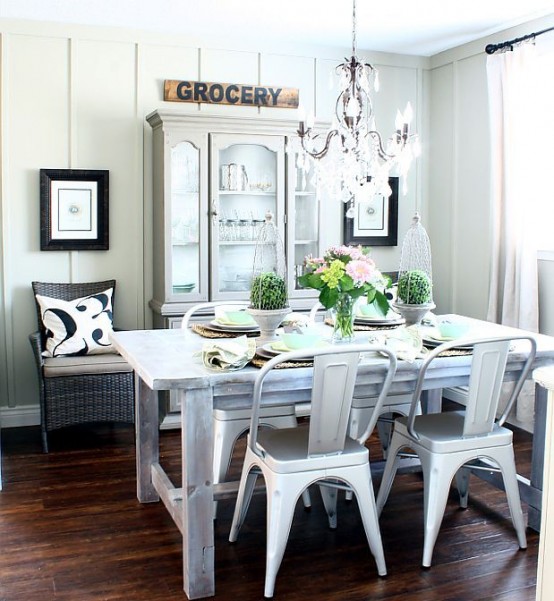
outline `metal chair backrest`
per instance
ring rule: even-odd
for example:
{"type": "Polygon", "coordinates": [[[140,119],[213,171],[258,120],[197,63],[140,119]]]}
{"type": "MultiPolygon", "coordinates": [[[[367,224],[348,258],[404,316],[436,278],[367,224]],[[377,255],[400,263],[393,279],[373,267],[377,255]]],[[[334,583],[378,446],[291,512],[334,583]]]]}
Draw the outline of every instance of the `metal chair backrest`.
{"type": "Polygon", "coordinates": [[[44,343],[45,330],[43,325],[40,306],[36,299],[37,294],[66,301],[70,301],[79,298],[100,293],[110,288],[113,288],[112,299],[112,311],[113,313],[116,283],[115,279],[96,282],[78,283],[53,283],[33,281],[32,287],[35,297],[35,306],[37,314],[38,325],[44,343]]]}
{"type": "MultiPolygon", "coordinates": [[[[491,432],[495,423],[502,425],[506,419],[529,373],[536,354],[536,342],[532,336],[508,336],[483,339],[463,340],[463,346],[472,347],[472,359],[467,402],[465,412],[463,432],[464,437],[484,435],[491,432]],[[520,340],[529,342],[530,349],[506,406],[500,417],[496,417],[511,344],[520,340]]],[[[418,439],[417,431],[414,427],[415,417],[415,408],[421,392],[428,367],[440,354],[454,347],[460,347],[460,341],[441,345],[432,351],[421,366],[417,381],[408,422],[408,429],[411,435],[418,439]]]]}
{"type": "Polygon", "coordinates": [[[318,300],[312,307],[310,310],[309,315],[309,322],[311,323],[315,323],[317,314],[320,310],[324,309],[324,307],[318,300]]]}
{"type": "Polygon", "coordinates": [[[203,310],[212,309],[216,307],[223,306],[231,306],[239,308],[244,308],[248,306],[248,302],[244,301],[217,301],[213,302],[209,302],[199,303],[193,306],[187,310],[182,319],[181,328],[185,329],[189,327],[189,322],[192,316],[196,313],[203,310]]]}
{"type": "MultiPolygon", "coordinates": [[[[376,405],[378,410],[384,402],[396,371],[396,357],[388,348],[367,344],[361,345],[349,345],[339,349],[333,346],[324,348],[289,352],[274,357],[262,368],[256,379],[254,387],[252,416],[250,430],[249,445],[253,452],[260,455],[256,445],[261,395],[264,381],[273,368],[284,362],[314,357],[314,362],[309,433],[308,456],[317,456],[341,453],[344,448],[349,422],[349,416],[361,353],[368,352],[381,352],[387,365],[376,364],[375,369],[381,373],[383,378],[381,390],[376,405]]],[[[362,444],[370,434],[365,431],[357,440],[362,444]]]]}

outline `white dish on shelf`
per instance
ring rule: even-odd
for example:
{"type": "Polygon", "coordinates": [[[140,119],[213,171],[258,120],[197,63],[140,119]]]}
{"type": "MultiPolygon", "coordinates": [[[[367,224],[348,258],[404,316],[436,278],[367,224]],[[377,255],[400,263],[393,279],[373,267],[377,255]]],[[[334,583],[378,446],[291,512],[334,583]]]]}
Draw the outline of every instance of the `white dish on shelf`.
{"type": "Polygon", "coordinates": [[[188,293],[192,292],[195,287],[196,283],[188,283],[184,284],[174,284],[173,287],[173,293],[188,293]]]}

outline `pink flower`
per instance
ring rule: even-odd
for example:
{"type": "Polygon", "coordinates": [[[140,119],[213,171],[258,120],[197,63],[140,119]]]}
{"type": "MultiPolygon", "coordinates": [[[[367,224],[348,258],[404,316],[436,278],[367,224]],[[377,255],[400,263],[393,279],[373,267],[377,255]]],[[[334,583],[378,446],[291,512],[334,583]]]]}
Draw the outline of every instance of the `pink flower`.
{"type": "Polygon", "coordinates": [[[352,279],[357,288],[370,281],[373,275],[375,267],[373,261],[370,262],[366,260],[351,260],[346,266],[346,272],[352,279]]]}

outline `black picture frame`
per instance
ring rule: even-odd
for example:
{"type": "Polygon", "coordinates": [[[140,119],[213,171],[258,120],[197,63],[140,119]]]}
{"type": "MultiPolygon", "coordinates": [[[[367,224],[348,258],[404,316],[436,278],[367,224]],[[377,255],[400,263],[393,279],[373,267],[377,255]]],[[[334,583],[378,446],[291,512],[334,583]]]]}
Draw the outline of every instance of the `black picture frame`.
{"type": "Polygon", "coordinates": [[[45,251],[92,250],[109,250],[109,170],[54,169],[40,169],[40,248],[45,251]]]}
{"type": "Polygon", "coordinates": [[[349,245],[376,246],[397,246],[398,234],[398,201],[399,177],[390,177],[389,182],[392,192],[391,196],[387,199],[382,196],[375,196],[371,203],[371,207],[365,202],[356,202],[356,215],[352,218],[347,217],[348,204],[345,204],[343,230],[344,244],[349,245]],[[366,224],[361,223],[365,213],[369,208],[373,209],[373,214],[366,224]]]}

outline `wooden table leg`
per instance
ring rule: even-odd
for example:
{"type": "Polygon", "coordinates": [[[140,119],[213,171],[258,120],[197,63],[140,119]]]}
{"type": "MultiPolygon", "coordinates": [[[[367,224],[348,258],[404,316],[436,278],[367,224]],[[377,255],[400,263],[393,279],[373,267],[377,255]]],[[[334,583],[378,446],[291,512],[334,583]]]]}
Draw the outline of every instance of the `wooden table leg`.
{"type": "Polygon", "coordinates": [[[159,422],[158,393],[150,389],[139,376],[135,374],[135,416],[136,448],[137,496],[138,500],[142,503],[157,502],[159,497],[152,483],[151,466],[159,461],[159,422]]]}
{"type": "Polygon", "coordinates": [[[423,390],[421,397],[422,410],[424,414],[429,413],[440,413],[442,409],[442,388],[437,389],[423,390]]]}
{"type": "Polygon", "coordinates": [[[194,390],[178,391],[181,407],[182,443],[182,478],[183,498],[182,502],[183,522],[183,568],[184,590],[190,600],[215,595],[214,560],[213,503],[213,483],[212,466],[213,444],[213,428],[212,421],[213,405],[212,388],[204,388],[194,390]]]}
{"type": "Polygon", "coordinates": [[[533,436],[531,474],[529,488],[529,495],[527,499],[528,505],[528,526],[538,532],[540,531],[543,482],[544,459],[545,447],[545,438],[547,415],[547,390],[541,386],[536,385],[535,388],[535,410],[533,436]]]}

